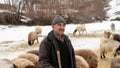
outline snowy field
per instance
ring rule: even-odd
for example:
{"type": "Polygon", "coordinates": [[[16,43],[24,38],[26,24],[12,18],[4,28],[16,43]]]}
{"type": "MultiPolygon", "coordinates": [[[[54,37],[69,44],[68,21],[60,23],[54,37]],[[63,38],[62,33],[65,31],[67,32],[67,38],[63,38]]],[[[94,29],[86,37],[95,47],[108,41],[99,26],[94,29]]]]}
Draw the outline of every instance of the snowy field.
{"type": "MultiPolygon", "coordinates": [[[[35,44],[33,46],[29,46],[27,42],[28,34],[29,32],[34,31],[35,26],[10,26],[12,25],[6,26],[0,25],[0,58],[5,58],[12,59],[16,57],[20,54],[25,53],[26,51],[39,49],[39,47],[40,43],[43,39],[48,33],[49,32],[52,30],[51,25],[45,26],[41,26],[42,30],[42,31],[41,35],[44,37],[39,37],[39,43],[38,45],[35,41],[35,44]]],[[[75,50],[80,49],[86,49],[84,48],[95,50],[99,50],[100,40],[100,39],[104,37],[100,36],[102,37],[87,37],[89,36],[83,37],[77,36],[77,37],[72,35],[73,32],[78,25],[81,25],[79,24],[67,24],[65,30],[65,34],[68,35],[71,40],[72,43],[75,50]]],[[[110,28],[110,24],[113,23],[114,23],[116,28],[116,32],[119,33],[120,27],[119,29],[120,23],[117,21],[102,21],[104,22],[99,22],[87,24],[85,24],[86,28],[87,34],[97,34],[102,35],[104,30],[111,30],[110,28]]],[[[76,34],[78,34],[77,32],[76,34]]]]}
{"type": "MultiPolygon", "coordinates": [[[[110,19],[106,19],[109,21],[97,22],[92,23],[88,24],[85,24],[87,33],[89,35],[93,35],[89,37],[89,36],[84,35],[84,37],[78,36],[80,37],[76,36],[78,37],[72,35],[73,32],[78,25],[81,25],[79,24],[68,24],[66,25],[65,34],[69,36],[70,39],[75,50],[80,49],[85,49],[85,48],[93,50],[99,50],[100,42],[100,41],[103,37],[102,35],[104,30],[111,30],[110,25],[112,23],[116,24],[115,25],[116,31],[116,33],[120,33],[120,21],[110,21],[111,19],[115,19],[116,17],[120,17],[120,14],[115,14],[119,12],[120,12],[120,0],[111,0],[111,1],[108,5],[110,6],[105,8],[107,14],[106,14],[109,18],[110,19]],[[96,35],[98,36],[94,36],[94,34],[96,35]],[[102,36],[99,36],[100,35],[102,36]]],[[[0,25],[0,59],[9,58],[7,59],[12,59],[23,53],[27,52],[26,51],[39,49],[39,47],[40,43],[43,39],[48,33],[49,32],[52,30],[51,25],[45,26],[41,26],[42,30],[42,31],[41,35],[44,37],[39,37],[39,43],[38,45],[35,41],[35,44],[33,46],[29,46],[27,42],[27,40],[29,32],[34,31],[35,26],[16,26],[10,25],[6,26],[4,25],[0,25]]],[[[3,3],[4,3],[4,0],[1,0],[0,2],[3,3]]],[[[105,63],[101,64],[104,65],[104,64],[105,63]]],[[[101,68],[103,68],[102,66],[101,68]]]]}

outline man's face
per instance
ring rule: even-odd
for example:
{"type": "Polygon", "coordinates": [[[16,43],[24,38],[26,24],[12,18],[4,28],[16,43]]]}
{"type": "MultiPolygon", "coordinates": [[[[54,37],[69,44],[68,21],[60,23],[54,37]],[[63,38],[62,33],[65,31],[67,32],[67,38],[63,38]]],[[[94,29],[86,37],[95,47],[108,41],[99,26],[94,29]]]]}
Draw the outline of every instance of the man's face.
{"type": "Polygon", "coordinates": [[[65,29],[65,24],[63,23],[57,23],[59,24],[52,25],[52,27],[56,35],[57,34],[59,36],[60,36],[64,33],[65,29]]]}

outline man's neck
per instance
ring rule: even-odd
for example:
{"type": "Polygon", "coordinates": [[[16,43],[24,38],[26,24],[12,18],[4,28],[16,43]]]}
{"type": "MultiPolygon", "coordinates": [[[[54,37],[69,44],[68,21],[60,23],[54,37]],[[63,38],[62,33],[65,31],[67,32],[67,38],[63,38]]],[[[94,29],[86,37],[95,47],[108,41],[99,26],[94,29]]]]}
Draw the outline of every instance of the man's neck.
{"type": "Polygon", "coordinates": [[[55,37],[59,40],[62,41],[64,41],[64,39],[63,35],[59,35],[54,32],[55,37]]]}

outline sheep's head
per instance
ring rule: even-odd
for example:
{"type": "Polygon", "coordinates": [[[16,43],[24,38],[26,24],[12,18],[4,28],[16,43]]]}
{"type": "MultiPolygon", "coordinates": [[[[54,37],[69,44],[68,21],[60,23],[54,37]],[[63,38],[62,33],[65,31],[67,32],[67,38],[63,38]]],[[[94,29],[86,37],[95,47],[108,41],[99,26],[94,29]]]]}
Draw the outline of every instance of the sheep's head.
{"type": "Polygon", "coordinates": [[[104,33],[104,38],[110,38],[111,33],[110,30],[105,30],[104,33]]]}

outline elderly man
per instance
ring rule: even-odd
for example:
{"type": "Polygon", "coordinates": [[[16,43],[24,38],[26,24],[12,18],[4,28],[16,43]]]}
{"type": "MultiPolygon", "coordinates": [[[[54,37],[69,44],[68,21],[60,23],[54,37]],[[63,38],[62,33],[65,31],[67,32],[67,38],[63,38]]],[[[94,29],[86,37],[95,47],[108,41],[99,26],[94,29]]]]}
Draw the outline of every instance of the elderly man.
{"type": "Polygon", "coordinates": [[[40,68],[76,68],[76,64],[75,59],[74,50],[71,43],[70,39],[64,34],[66,22],[65,22],[64,18],[58,15],[56,16],[55,17],[52,22],[52,26],[53,30],[49,32],[46,38],[44,39],[43,40],[40,45],[39,50],[39,60],[40,68]]]}

